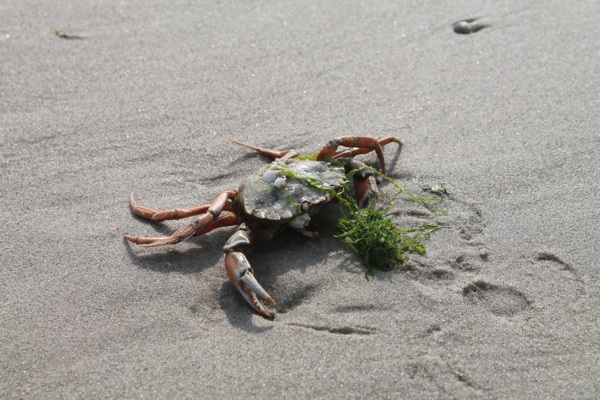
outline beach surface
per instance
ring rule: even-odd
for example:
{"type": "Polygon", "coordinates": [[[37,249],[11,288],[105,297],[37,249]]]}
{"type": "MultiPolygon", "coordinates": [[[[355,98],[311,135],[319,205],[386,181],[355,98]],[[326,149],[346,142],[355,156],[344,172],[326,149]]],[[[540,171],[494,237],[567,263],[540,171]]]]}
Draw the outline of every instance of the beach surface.
{"type": "MultiPolygon", "coordinates": [[[[268,1],[238,2],[140,1],[46,2],[6,0],[0,7],[0,200],[0,398],[567,398],[590,399],[600,397],[600,234],[600,3],[591,0],[574,3],[503,1],[414,2],[268,1]],[[406,143],[399,156],[395,144],[384,148],[389,175],[417,195],[431,195],[420,188],[445,183],[449,194],[439,206],[448,215],[440,216],[398,194],[390,184],[381,186],[380,207],[393,203],[392,217],[399,226],[415,226],[432,221],[443,227],[428,241],[426,256],[412,255],[413,267],[377,273],[367,282],[361,261],[326,230],[316,239],[287,231],[247,253],[259,281],[276,300],[274,321],[265,320],[251,309],[226,278],[222,247],[236,228],[226,228],[171,246],[144,249],[123,240],[123,235],[166,236],[186,222],[151,223],[132,216],[127,198],[133,190],[139,203],[159,210],[207,203],[267,164],[268,159],[229,142],[228,138],[279,150],[292,148],[305,155],[317,151],[329,140],[343,135],[396,136],[406,143]]],[[[360,159],[375,162],[373,154],[360,159]]]]}

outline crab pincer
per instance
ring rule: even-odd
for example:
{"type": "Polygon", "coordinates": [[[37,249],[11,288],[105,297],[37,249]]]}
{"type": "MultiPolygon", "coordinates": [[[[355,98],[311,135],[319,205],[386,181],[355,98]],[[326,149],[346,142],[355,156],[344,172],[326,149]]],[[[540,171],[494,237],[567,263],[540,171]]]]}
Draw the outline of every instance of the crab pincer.
{"type": "Polygon", "coordinates": [[[258,282],[254,276],[254,272],[243,253],[233,251],[226,255],[225,262],[225,266],[228,277],[235,288],[241,293],[244,298],[259,314],[268,319],[274,319],[275,313],[266,309],[258,300],[257,295],[270,304],[276,304],[274,300],[264,289],[258,282]]]}

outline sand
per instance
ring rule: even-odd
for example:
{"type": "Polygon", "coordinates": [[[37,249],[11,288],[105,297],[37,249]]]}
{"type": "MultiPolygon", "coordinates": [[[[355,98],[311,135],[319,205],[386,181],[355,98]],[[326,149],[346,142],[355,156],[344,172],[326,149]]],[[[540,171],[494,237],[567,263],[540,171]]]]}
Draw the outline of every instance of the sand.
{"type": "Polygon", "coordinates": [[[600,394],[599,253],[600,7],[598,2],[416,2],[228,2],[63,1],[58,4],[9,0],[0,5],[0,99],[1,219],[0,398],[597,398],[600,394]],[[132,189],[143,205],[165,208],[206,203],[222,191],[232,188],[269,161],[227,141],[231,138],[273,148],[315,152],[331,137],[395,135],[407,143],[399,158],[393,145],[386,149],[390,176],[420,195],[420,185],[446,183],[450,194],[442,205],[448,216],[436,217],[417,205],[398,197],[390,185],[382,186],[381,205],[395,201],[396,223],[412,225],[433,219],[444,228],[430,239],[426,256],[413,256],[417,268],[378,274],[367,283],[360,261],[327,232],[313,239],[288,231],[248,254],[259,280],[277,301],[275,321],[265,320],[251,310],[226,279],[221,248],[233,231],[230,227],[174,246],[145,250],[123,241],[123,235],[166,235],[184,223],[180,220],[155,225],[131,216],[127,199],[132,189]],[[466,20],[483,29],[468,35],[454,33],[453,23],[466,20]]]}

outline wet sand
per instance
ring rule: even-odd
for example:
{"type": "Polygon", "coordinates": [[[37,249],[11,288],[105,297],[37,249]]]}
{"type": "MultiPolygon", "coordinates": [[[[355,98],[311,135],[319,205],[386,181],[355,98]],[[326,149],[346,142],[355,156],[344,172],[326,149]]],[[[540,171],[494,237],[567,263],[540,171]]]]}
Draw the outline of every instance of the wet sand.
{"type": "Polygon", "coordinates": [[[600,346],[598,248],[600,31],[598,3],[462,2],[444,5],[385,1],[370,6],[343,2],[223,2],[216,4],[99,1],[89,5],[67,0],[60,6],[10,0],[0,12],[0,131],[2,243],[1,247],[0,398],[101,398],[596,398],[599,394],[600,346]],[[265,320],[251,310],[225,277],[222,247],[234,229],[229,227],[173,246],[145,250],[123,241],[123,235],[168,235],[185,222],[148,223],[131,215],[127,200],[132,189],[141,204],[161,209],[205,203],[265,165],[267,160],[229,142],[229,138],[277,149],[293,148],[305,154],[319,150],[331,137],[396,135],[407,143],[399,158],[393,145],[385,149],[390,176],[416,193],[425,185],[446,184],[450,194],[442,206],[448,215],[441,218],[396,195],[390,185],[381,187],[381,205],[394,201],[395,221],[403,227],[433,220],[444,228],[430,239],[426,256],[412,256],[417,268],[377,274],[367,283],[360,261],[327,232],[315,239],[288,232],[248,253],[258,279],[277,301],[275,321],[265,320]]]}

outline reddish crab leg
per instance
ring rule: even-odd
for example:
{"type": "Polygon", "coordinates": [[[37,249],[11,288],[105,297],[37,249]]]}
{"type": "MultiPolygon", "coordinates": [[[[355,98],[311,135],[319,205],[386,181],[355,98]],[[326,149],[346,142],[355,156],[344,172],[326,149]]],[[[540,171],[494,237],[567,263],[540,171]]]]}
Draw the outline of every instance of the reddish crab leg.
{"type": "Polygon", "coordinates": [[[191,236],[199,234],[212,225],[227,205],[228,201],[233,199],[237,196],[238,190],[230,190],[222,193],[216,197],[208,207],[206,213],[201,216],[195,221],[186,225],[178,230],[168,237],[153,237],[151,242],[142,238],[138,238],[127,235],[123,236],[127,240],[139,244],[143,247],[152,247],[177,243],[191,236]]]}
{"type": "MultiPolygon", "coordinates": [[[[336,159],[348,157],[353,157],[356,155],[370,153],[374,149],[364,148],[353,148],[342,151],[338,152],[332,157],[336,159]]],[[[398,144],[401,149],[404,144],[401,140],[391,136],[378,138],[377,139],[381,147],[393,142],[398,144]]]]}
{"type": "MultiPolygon", "coordinates": [[[[224,227],[239,225],[241,221],[237,215],[233,214],[227,214],[220,217],[214,220],[211,224],[207,226],[202,230],[195,233],[191,236],[200,236],[209,232],[216,229],[224,227]]],[[[169,237],[134,237],[129,235],[125,235],[125,239],[131,242],[135,243],[139,245],[144,244],[150,244],[154,242],[159,241],[169,237]]]]}
{"type": "Polygon", "coordinates": [[[157,222],[168,220],[181,219],[205,213],[211,204],[200,205],[187,208],[179,208],[171,210],[156,210],[143,206],[138,205],[134,198],[134,194],[133,191],[130,195],[130,204],[132,212],[137,216],[157,222]]]}
{"type": "Polygon", "coordinates": [[[230,142],[239,145],[252,149],[258,152],[258,153],[274,159],[279,159],[277,158],[283,159],[292,158],[298,156],[298,153],[292,150],[284,150],[280,151],[267,149],[260,147],[244,143],[231,139],[230,138],[230,142]]]}
{"type": "Polygon", "coordinates": [[[385,163],[382,148],[377,138],[350,136],[346,136],[331,140],[325,145],[317,156],[317,160],[321,161],[326,159],[328,157],[335,157],[339,146],[349,147],[352,148],[356,147],[360,149],[368,149],[376,152],[380,161],[382,173],[385,174],[385,163]]]}
{"type": "Polygon", "coordinates": [[[211,224],[207,226],[201,231],[194,233],[193,236],[200,236],[210,232],[213,230],[224,227],[232,226],[241,224],[241,219],[235,214],[226,214],[228,215],[223,215],[214,220],[211,224]]]}

